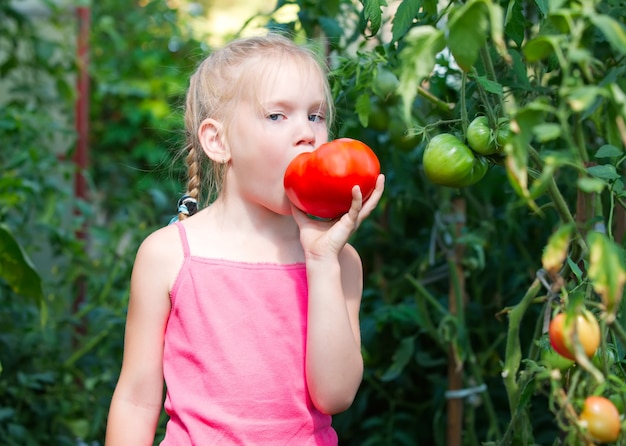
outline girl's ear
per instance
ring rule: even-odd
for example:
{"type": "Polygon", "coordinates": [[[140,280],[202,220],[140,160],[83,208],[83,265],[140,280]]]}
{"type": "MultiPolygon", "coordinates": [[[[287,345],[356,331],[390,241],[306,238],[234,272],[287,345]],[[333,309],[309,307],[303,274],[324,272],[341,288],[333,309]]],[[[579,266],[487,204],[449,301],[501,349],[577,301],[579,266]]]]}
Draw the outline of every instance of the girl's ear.
{"type": "Polygon", "coordinates": [[[223,124],[212,118],[208,118],[201,123],[198,130],[198,135],[199,141],[206,155],[213,161],[217,163],[227,163],[230,159],[230,152],[223,138],[223,124]]]}

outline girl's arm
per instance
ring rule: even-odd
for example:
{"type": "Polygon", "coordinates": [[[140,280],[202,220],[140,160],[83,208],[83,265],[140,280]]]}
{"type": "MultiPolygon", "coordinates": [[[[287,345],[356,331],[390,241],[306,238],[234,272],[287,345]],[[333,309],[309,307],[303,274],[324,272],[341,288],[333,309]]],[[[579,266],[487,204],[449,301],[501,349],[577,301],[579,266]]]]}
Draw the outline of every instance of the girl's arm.
{"type": "Polygon", "coordinates": [[[312,220],[294,209],[294,215],[300,228],[300,238],[305,253],[309,294],[306,363],[307,382],[312,400],[318,410],[328,414],[334,414],[345,410],[351,405],[362,380],[363,370],[359,321],[359,313],[363,284],[362,261],[356,251],[347,241],[378,203],[384,188],[384,178],[382,174],[378,179],[376,188],[369,200],[363,205],[359,187],[353,188],[353,202],[350,211],[329,227],[328,223],[312,220]]]}
{"type": "Polygon", "coordinates": [[[133,269],[130,288],[130,298],[126,325],[123,361],[120,376],[112,400],[108,419],[105,446],[128,446],[152,445],[163,401],[163,377],[162,368],[164,332],[170,309],[169,292],[169,285],[175,265],[171,257],[176,258],[176,239],[172,240],[175,228],[167,227],[149,236],[139,248],[133,269]]]}

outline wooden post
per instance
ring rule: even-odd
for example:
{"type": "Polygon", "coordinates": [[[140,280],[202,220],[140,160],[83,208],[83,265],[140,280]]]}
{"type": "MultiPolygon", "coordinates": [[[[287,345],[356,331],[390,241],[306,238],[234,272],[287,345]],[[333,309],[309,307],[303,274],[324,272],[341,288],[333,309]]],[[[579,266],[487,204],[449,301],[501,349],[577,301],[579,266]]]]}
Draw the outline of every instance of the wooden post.
{"type": "MultiPolygon", "coordinates": [[[[461,262],[464,251],[464,245],[456,242],[450,253],[449,264],[454,270],[450,270],[449,303],[449,314],[456,315],[464,310],[465,302],[465,284],[463,268],[461,262]],[[463,304],[459,309],[459,301],[463,304]],[[458,278],[458,284],[454,283],[458,278]]],[[[463,421],[463,398],[456,398],[452,397],[447,399],[447,446],[462,446],[463,421]]],[[[457,354],[451,345],[448,356],[448,391],[460,391],[463,387],[463,363],[457,360],[457,354]]],[[[460,236],[465,226],[466,210],[466,204],[464,198],[459,197],[452,199],[450,217],[454,220],[455,238],[460,236]]]]}

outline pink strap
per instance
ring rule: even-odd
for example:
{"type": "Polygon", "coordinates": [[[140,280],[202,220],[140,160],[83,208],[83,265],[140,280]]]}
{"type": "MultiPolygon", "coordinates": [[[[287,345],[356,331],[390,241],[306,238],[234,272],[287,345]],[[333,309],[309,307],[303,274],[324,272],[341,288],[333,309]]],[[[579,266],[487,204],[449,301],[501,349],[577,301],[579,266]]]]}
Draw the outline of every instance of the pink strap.
{"type": "Polygon", "coordinates": [[[174,223],[178,228],[178,230],[183,250],[184,256],[184,258],[188,258],[190,255],[190,250],[186,234],[186,231],[183,225],[180,221],[178,221],[174,223]]]}

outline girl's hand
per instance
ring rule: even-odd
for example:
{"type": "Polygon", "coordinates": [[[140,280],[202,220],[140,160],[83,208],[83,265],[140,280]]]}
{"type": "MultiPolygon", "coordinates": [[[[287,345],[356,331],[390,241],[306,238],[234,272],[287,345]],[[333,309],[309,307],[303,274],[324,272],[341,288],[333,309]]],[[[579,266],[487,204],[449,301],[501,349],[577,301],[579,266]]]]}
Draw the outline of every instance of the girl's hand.
{"type": "Polygon", "coordinates": [[[377,205],[384,191],[384,175],[380,174],[377,179],[375,188],[368,200],[363,203],[360,187],[355,185],[352,190],[352,203],[349,211],[337,220],[323,221],[313,219],[292,205],[292,211],[294,218],[300,229],[300,240],[304,250],[306,259],[323,259],[331,256],[336,258],[350,238],[360,225],[370,214],[377,205]]]}

